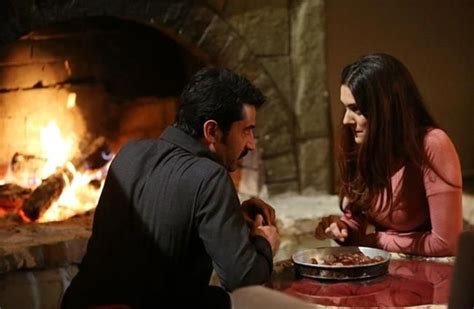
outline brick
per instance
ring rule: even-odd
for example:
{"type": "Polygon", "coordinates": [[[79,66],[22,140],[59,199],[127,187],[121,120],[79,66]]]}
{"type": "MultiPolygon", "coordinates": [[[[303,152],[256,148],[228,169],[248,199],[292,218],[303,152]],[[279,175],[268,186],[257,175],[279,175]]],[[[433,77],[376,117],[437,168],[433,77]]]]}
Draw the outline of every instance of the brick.
{"type": "Polygon", "coordinates": [[[30,41],[20,40],[5,46],[0,47],[0,65],[9,64],[20,64],[29,63],[31,60],[31,55],[32,51],[30,41]]]}
{"type": "Polygon", "coordinates": [[[268,183],[278,182],[290,180],[296,180],[297,174],[297,170],[295,158],[293,153],[288,153],[272,158],[267,158],[265,161],[265,178],[268,183]]]}
{"type": "Polygon", "coordinates": [[[286,181],[275,183],[267,183],[266,185],[269,196],[273,196],[287,193],[291,193],[295,194],[299,193],[298,182],[294,180],[289,180],[291,181],[286,181]]]}
{"type": "Polygon", "coordinates": [[[283,125],[271,131],[259,136],[259,145],[261,154],[263,158],[272,157],[279,154],[291,151],[295,142],[292,134],[289,127],[283,125]]]}
{"type": "Polygon", "coordinates": [[[36,85],[49,86],[64,82],[70,77],[67,72],[63,61],[55,61],[57,62],[41,63],[37,63],[22,65],[6,65],[0,66],[0,76],[6,77],[0,80],[0,89],[7,89],[30,88],[36,85]]]}
{"type": "Polygon", "coordinates": [[[211,24],[213,20],[216,16],[214,12],[205,7],[193,7],[190,11],[188,15],[184,18],[183,23],[178,30],[178,32],[181,36],[185,38],[191,43],[198,45],[202,37],[206,35],[206,30],[211,24]]]}
{"type": "Polygon", "coordinates": [[[270,0],[265,1],[243,0],[229,1],[226,6],[224,11],[224,15],[226,19],[248,43],[252,50],[257,55],[276,55],[287,54],[289,50],[289,25],[288,0],[270,0]]]}
{"type": "Polygon", "coordinates": [[[300,181],[303,193],[308,194],[329,193],[331,184],[330,182],[332,174],[332,165],[327,162],[332,162],[331,153],[331,146],[328,138],[318,138],[316,139],[311,139],[300,143],[299,149],[300,181]]]}

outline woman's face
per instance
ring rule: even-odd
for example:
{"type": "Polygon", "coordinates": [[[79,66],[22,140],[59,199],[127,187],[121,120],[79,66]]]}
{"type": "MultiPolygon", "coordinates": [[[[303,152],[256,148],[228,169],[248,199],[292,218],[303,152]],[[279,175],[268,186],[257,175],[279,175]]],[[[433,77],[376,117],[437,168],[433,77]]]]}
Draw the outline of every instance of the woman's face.
{"type": "Polygon", "coordinates": [[[340,94],[340,99],[342,103],[345,107],[345,113],[343,119],[343,124],[350,127],[354,135],[355,141],[357,144],[361,144],[364,140],[367,133],[367,120],[363,114],[360,111],[350,89],[346,86],[342,84],[340,94]]]}

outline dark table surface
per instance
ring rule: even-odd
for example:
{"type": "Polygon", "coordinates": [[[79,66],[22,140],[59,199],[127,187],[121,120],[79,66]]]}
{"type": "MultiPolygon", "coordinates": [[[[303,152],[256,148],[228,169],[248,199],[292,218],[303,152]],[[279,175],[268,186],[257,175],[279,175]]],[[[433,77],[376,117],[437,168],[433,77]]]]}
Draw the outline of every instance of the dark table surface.
{"type": "Polygon", "coordinates": [[[453,267],[451,263],[443,263],[420,259],[391,259],[388,274],[375,278],[360,280],[338,281],[320,280],[309,278],[300,277],[295,274],[293,264],[290,260],[282,261],[275,264],[272,280],[267,285],[268,287],[299,298],[310,303],[331,306],[358,307],[404,307],[424,305],[447,304],[449,293],[450,283],[453,267]]]}

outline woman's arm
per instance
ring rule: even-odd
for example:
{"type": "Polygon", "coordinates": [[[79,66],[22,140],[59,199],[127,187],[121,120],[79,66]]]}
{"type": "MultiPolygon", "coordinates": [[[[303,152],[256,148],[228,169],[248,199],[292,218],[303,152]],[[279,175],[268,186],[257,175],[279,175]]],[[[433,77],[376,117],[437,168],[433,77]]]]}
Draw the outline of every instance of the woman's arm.
{"type": "Polygon", "coordinates": [[[380,232],[368,235],[366,241],[389,251],[429,256],[440,256],[455,255],[456,251],[457,240],[462,230],[462,184],[460,163],[454,146],[446,133],[439,129],[434,129],[428,133],[425,139],[425,148],[433,165],[425,167],[423,178],[430,215],[431,231],[423,232],[409,232],[405,233],[393,232],[380,232]]]}
{"type": "Polygon", "coordinates": [[[456,246],[458,237],[462,229],[461,193],[456,192],[447,192],[428,197],[428,201],[430,209],[430,216],[432,228],[431,231],[423,232],[408,232],[404,233],[396,232],[379,232],[367,235],[365,242],[388,251],[427,256],[448,256],[456,254],[456,246]]]}

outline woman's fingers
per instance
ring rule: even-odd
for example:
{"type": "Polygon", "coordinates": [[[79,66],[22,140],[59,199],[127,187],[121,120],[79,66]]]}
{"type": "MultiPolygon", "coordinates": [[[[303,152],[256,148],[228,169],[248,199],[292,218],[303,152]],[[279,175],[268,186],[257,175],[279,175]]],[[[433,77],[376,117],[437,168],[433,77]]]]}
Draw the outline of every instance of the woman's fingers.
{"type": "MultiPolygon", "coordinates": [[[[331,215],[326,217],[321,218],[321,220],[317,226],[315,230],[315,237],[320,240],[323,240],[329,238],[333,239],[334,237],[328,228],[334,223],[339,222],[340,217],[335,215],[331,215]]],[[[347,235],[347,230],[346,233],[347,235]]]]}
{"type": "Polygon", "coordinates": [[[315,237],[320,240],[323,240],[327,238],[325,231],[326,227],[321,221],[316,228],[315,231],[315,237]]]}
{"type": "Polygon", "coordinates": [[[325,234],[326,234],[328,238],[335,239],[336,239],[342,242],[347,238],[348,234],[347,228],[342,224],[339,224],[339,222],[332,222],[325,230],[325,234]]]}

